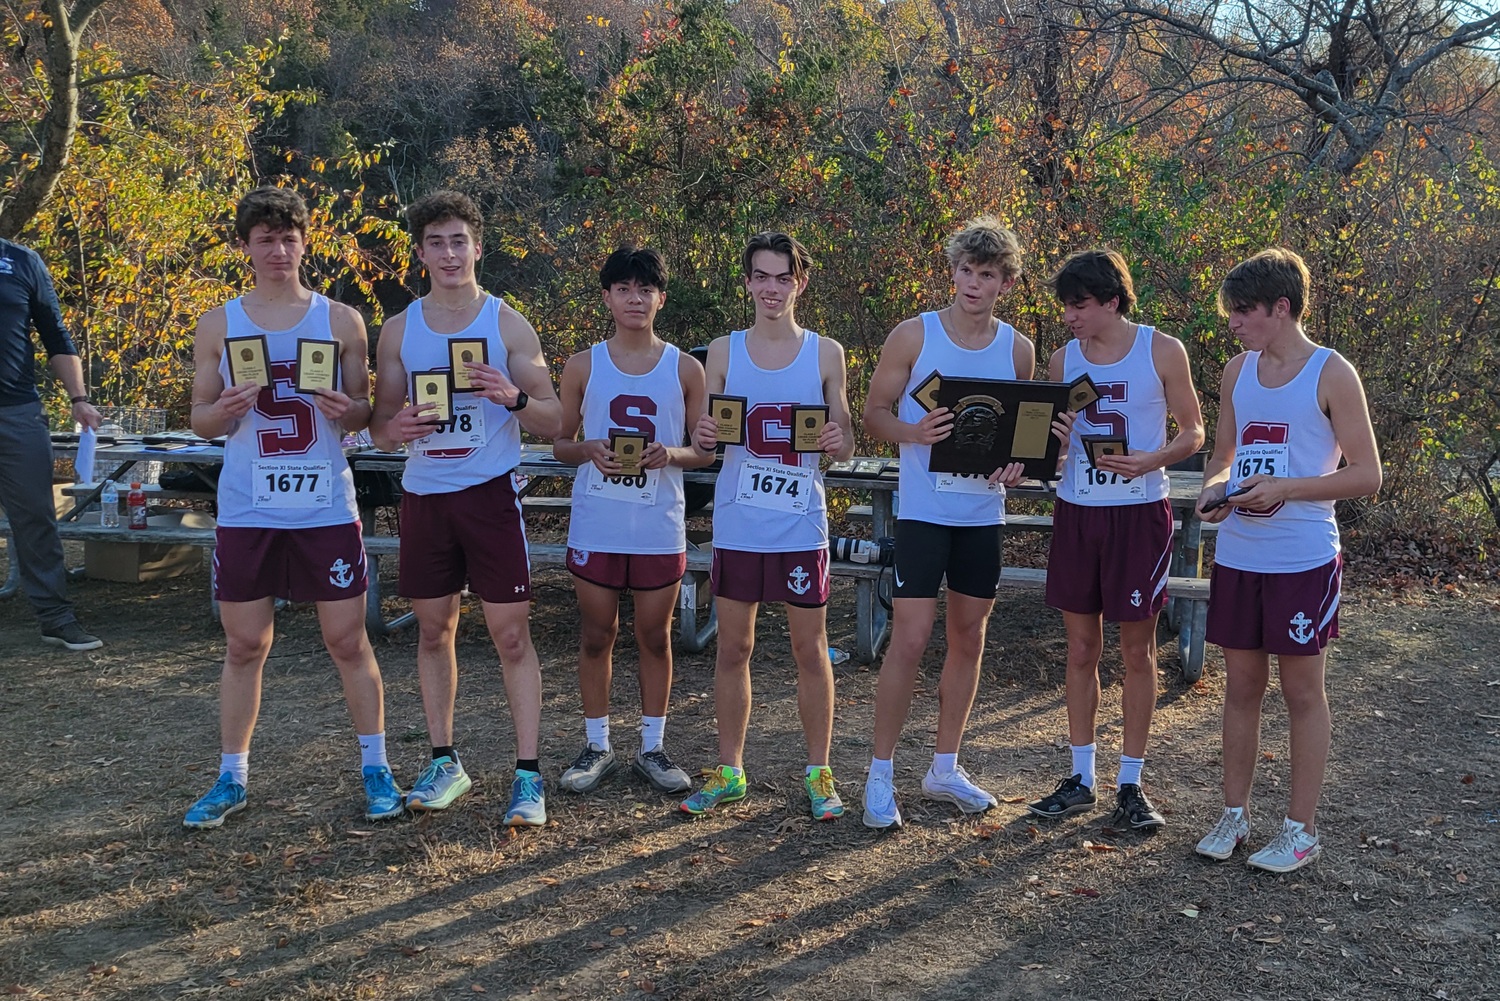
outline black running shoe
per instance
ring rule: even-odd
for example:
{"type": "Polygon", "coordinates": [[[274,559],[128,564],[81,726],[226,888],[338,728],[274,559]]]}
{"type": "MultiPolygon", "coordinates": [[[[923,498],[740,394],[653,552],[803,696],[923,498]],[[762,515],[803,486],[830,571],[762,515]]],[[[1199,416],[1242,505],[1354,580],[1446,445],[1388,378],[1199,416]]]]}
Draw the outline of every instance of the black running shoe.
{"type": "Polygon", "coordinates": [[[1081,774],[1076,774],[1061,781],[1054,792],[1038,801],[1028,804],[1028,810],[1035,815],[1051,819],[1056,819],[1091,810],[1096,806],[1096,797],[1093,791],[1083,784],[1081,774]]]}
{"type": "Polygon", "coordinates": [[[1111,818],[1112,823],[1124,823],[1136,830],[1154,829],[1164,826],[1165,821],[1161,814],[1155,809],[1138,784],[1126,783],[1119,786],[1117,797],[1117,807],[1111,818]]]}

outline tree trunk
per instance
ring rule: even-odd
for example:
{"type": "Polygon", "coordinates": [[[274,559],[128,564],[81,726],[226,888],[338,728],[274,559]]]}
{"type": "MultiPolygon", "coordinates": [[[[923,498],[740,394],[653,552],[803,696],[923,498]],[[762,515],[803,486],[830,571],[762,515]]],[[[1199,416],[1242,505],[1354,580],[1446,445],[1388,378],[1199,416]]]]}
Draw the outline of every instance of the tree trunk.
{"type": "Polygon", "coordinates": [[[71,144],[78,125],[77,57],[79,40],[89,21],[106,0],[78,0],[70,13],[62,0],[44,0],[43,7],[52,24],[46,31],[46,71],[51,103],[39,126],[43,137],[39,164],[24,174],[0,213],[0,236],[12,240],[21,233],[49,198],[69,160],[71,144]]]}

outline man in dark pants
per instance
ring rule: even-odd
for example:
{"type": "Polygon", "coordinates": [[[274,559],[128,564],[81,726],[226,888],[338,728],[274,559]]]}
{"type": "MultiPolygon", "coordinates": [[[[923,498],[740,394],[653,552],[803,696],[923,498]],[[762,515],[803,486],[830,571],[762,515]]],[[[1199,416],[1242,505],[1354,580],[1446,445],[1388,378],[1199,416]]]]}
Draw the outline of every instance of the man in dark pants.
{"type": "Polygon", "coordinates": [[[0,503],[9,519],[13,543],[10,556],[19,566],[22,588],[39,618],[44,642],[77,651],[99,648],[103,643],[80,626],[65,594],[66,580],[63,551],[56,524],[51,475],[53,462],[49,432],[36,386],[30,328],[36,327],[49,357],[49,366],[71,399],[73,420],[95,429],[100,425],[100,415],[88,399],[81,365],[64,322],[52,281],[38,254],[27,248],[0,238],[0,503]]]}

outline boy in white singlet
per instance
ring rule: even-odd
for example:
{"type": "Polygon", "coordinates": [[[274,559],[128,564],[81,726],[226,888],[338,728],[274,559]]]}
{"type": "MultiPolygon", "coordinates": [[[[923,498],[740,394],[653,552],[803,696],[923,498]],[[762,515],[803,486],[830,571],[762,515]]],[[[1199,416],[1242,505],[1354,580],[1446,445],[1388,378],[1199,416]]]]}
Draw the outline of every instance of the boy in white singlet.
{"type": "MultiPolygon", "coordinates": [[[[743,445],[726,444],[714,500],[714,547],[711,580],[719,620],[714,705],[719,731],[719,766],[703,788],[680,804],[684,813],[699,814],[746,796],[743,752],[751,704],[751,659],[758,609],[764,601],[784,604],[798,676],[797,696],[808,756],[804,782],[814,820],[832,820],[844,812],[829,765],[834,685],[826,633],[826,605],[829,597],[827,515],[820,458],[848,459],[853,451],[843,346],[800,326],[793,315],[797,299],[807,287],[811,260],[804,246],[786,234],[766,232],[751,238],[742,255],[743,278],[756,312],[753,327],[717,339],[710,345],[706,367],[707,392],[744,398],[743,445]],[[826,421],[816,441],[817,453],[794,451],[792,415],[797,406],[827,406],[826,421]]],[[[705,457],[715,452],[718,423],[713,415],[702,413],[693,435],[695,448],[705,457]]]]}
{"type": "Polygon", "coordinates": [[[1246,351],[1231,360],[1223,373],[1219,422],[1197,509],[1206,522],[1220,522],[1205,638],[1223,647],[1227,680],[1223,724],[1224,812],[1196,849],[1205,856],[1225,860],[1250,836],[1248,801],[1259,747],[1260,715],[1274,653],[1290,723],[1291,785],[1287,816],[1269,844],[1249,857],[1248,865],[1273,872],[1293,871],[1313,860],[1322,848],[1314,820],[1332,735],[1324,682],[1327,642],[1338,635],[1341,551],[1334,501],[1374,494],[1382,482],[1381,465],[1362,384],[1356,371],[1342,356],[1309,340],[1302,325],[1311,285],[1307,266],[1295,252],[1272,247],[1233,267],[1221,286],[1217,304],[1246,351]]]}
{"type": "Polygon", "coordinates": [[[358,312],[305,288],[299,277],[310,213],[299,194],[283,188],[259,188],[242,197],[236,209],[235,235],[254,272],[254,289],[201,317],[195,333],[191,427],[203,438],[227,436],[220,480],[213,580],[227,643],[220,690],[221,766],[215,785],[185,814],[185,827],[214,828],[245,807],[249,747],[259,708],[263,668],[273,642],[275,599],[315,602],[324,642],[337,668],[360,744],[367,819],[386,819],[402,813],[402,799],[386,760],[382,679],[364,627],[366,564],[352,476],[341,446],[344,433],[365,428],[370,418],[366,329],[358,312]],[[299,341],[311,341],[308,361],[333,367],[336,387],[299,392],[299,341]],[[262,349],[268,384],[231,375],[246,351],[254,361],[262,349]]]}
{"type": "Polygon", "coordinates": [[[1089,810],[1095,805],[1095,734],[1101,694],[1098,671],[1105,619],[1119,623],[1121,655],[1125,668],[1122,702],[1124,733],[1113,823],[1144,831],[1165,824],[1141,788],[1141,775],[1156,695],[1156,622],[1165,600],[1174,529],[1166,467],[1195,453],[1204,440],[1202,417],[1185,349],[1177,339],[1126,318],[1135,305],[1132,277],[1122,256],[1102,247],[1072,254],[1050,281],[1073,339],[1050,356],[1049,379],[1070,383],[1087,374],[1100,397],[1076,414],[1057,489],[1046,586],[1046,602],[1062,612],[1068,639],[1066,689],[1072,768],[1053,793],[1027,806],[1032,814],[1054,819],[1089,810]],[[1126,441],[1127,454],[1107,454],[1092,462],[1080,435],[1111,436],[1126,441]],[[1178,433],[1167,441],[1167,415],[1177,424],[1178,433]]]}
{"type": "Polygon", "coordinates": [[[600,273],[603,299],[615,322],[614,336],[568,359],[561,378],[562,426],[553,451],[559,461],[579,466],[573,489],[566,565],[574,578],[580,613],[579,682],[585,715],[586,745],[560,779],[563,789],[588,792],[619,766],[611,740],[609,710],[613,647],[618,634],[620,593],[632,590],[642,711],[641,742],[631,767],[662,793],[689,791],[691,780],[665,753],[664,732],[672,678],[671,621],[686,563],[685,506],[682,469],[706,466],[713,458],[685,444],[689,421],[704,409],[704,366],[655,335],[654,318],[666,299],[667,269],[658,252],[625,244],[608,257],[600,273]],[[622,448],[646,446],[633,457],[642,472],[625,477],[611,435],[639,436],[618,442],[622,448]]]}
{"type": "Polygon", "coordinates": [[[864,825],[879,829],[902,825],[894,788],[893,755],[912,702],[919,666],[936,620],[938,595],[946,580],[946,653],[939,688],[940,713],[934,762],[921,783],[924,797],[956,805],[963,813],[980,813],[998,804],[994,796],[975,784],[956,759],[976,693],[988,619],[993,607],[1001,569],[1001,526],[1004,521],[1004,490],[1023,479],[1023,465],[1014,462],[982,477],[935,473],[929,469],[930,446],[952,435],[955,416],[944,406],[927,411],[912,395],[933,373],[951,378],[1032,379],[1036,355],[1032,342],[993,315],[997,300],[1011,289],[1021,274],[1021,249],[1017,236],[987,215],[970,221],[949,239],[946,249],[956,293],[950,306],[901,321],[886,339],[867,397],[863,426],[873,437],[900,445],[900,475],[891,638],[877,682],[874,747],[864,799],[864,825]]]}
{"type": "Polygon", "coordinates": [[[541,699],[540,667],[529,631],[531,589],[524,528],[513,472],[520,459],[520,429],[549,440],[556,436],[561,412],[534,328],[515,309],[480,288],[475,274],[483,220],[473,200],[458,192],[440,190],[415,201],[406,212],[418,255],[432,281],[430,291],[384,325],[377,342],[377,374],[371,431],[377,445],[388,450],[405,446],[410,453],[402,477],[399,593],[410,600],[419,625],[418,670],[433,757],[406,797],[409,810],[444,810],[472,785],[453,746],[453,720],[457,683],[455,637],[463,588],[480,597],[489,633],[499,655],[517,743],[516,771],[504,825],[541,826],[546,820],[543,783],[537,755],[541,699]],[[441,394],[445,375],[454,382],[450,420],[435,424],[431,403],[407,403],[432,388],[441,394]]]}

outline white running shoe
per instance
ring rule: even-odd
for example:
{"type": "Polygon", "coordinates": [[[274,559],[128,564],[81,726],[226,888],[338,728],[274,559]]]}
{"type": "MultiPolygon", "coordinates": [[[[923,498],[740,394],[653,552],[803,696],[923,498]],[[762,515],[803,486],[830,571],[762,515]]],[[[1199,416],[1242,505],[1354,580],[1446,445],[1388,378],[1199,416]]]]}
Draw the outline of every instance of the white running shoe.
{"type": "Polygon", "coordinates": [[[1249,835],[1249,818],[1247,813],[1226,807],[1215,825],[1197,844],[1196,850],[1199,854],[1219,860],[1228,860],[1249,835]]]}
{"type": "Polygon", "coordinates": [[[903,822],[895,797],[893,784],[890,778],[872,776],[867,780],[864,793],[864,807],[863,822],[865,826],[876,829],[898,828],[902,826],[903,822]]]}
{"type": "Polygon", "coordinates": [[[962,812],[970,814],[981,813],[998,806],[998,800],[993,795],[974,784],[965,770],[960,765],[953,773],[940,774],[930,769],[922,781],[922,791],[925,798],[950,803],[958,807],[962,812]]]}
{"type": "Polygon", "coordinates": [[[1255,853],[1248,860],[1249,866],[1276,873],[1286,873],[1300,868],[1312,861],[1320,853],[1320,839],[1314,834],[1307,833],[1304,824],[1286,818],[1280,832],[1266,847],[1255,853]]]}

